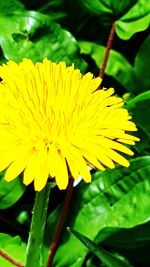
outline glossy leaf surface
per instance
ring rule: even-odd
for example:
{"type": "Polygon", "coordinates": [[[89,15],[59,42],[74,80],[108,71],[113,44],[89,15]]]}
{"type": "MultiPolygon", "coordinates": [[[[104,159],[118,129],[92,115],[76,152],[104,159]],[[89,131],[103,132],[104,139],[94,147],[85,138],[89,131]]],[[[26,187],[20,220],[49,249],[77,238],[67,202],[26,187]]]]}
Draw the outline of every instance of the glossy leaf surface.
{"type": "MultiPolygon", "coordinates": [[[[108,170],[102,173],[96,172],[93,176],[93,182],[89,185],[82,184],[78,192],[73,196],[76,201],[75,207],[71,209],[71,217],[68,225],[73,227],[76,231],[80,231],[90,239],[94,240],[102,229],[109,226],[119,228],[124,227],[128,228],[145,222],[149,220],[150,212],[149,208],[150,186],[150,157],[143,157],[131,160],[131,167],[126,169],[126,168],[119,167],[112,171],[108,170]]],[[[83,261],[87,253],[87,249],[78,241],[73,237],[68,237],[67,232],[64,236],[64,241],[58,250],[55,259],[55,265],[63,267],[68,262],[70,267],[82,266],[83,261]],[[74,248],[71,255],[64,253],[70,246],[74,248]]]]}

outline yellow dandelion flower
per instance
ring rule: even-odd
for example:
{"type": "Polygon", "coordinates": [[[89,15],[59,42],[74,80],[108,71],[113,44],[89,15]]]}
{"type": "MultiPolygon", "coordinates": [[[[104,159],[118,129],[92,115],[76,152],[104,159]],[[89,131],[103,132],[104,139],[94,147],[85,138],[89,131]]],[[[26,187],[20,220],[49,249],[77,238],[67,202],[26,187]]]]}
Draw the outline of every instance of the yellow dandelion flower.
{"type": "Polygon", "coordinates": [[[100,84],[101,78],[94,78],[90,72],[83,76],[74,66],[66,67],[65,63],[61,62],[58,64],[50,62],[48,59],[44,59],[42,63],[33,64],[30,59],[24,59],[20,64],[10,61],[6,64],[0,65],[0,76],[2,80],[0,84],[0,171],[6,169],[5,178],[8,182],[16,178],[19,174],[23,172],[23,182],[27,185],[33,181],[35,190],[39,191],[43,189],[49,177],[55,179],[56,183],[60,189],[65,189],[68,184],[69,172],[75,180],[81,175],[86,183],[91,181],[91,176],[87,166],[97,167],[100,170],[105,170],[105,167],[114,168],[114,162],[121,164],[122,166],[129,167],[129,162],[121,154],[133,155],[133,152],[123,144],[134,145],[139,139],[129,134],[129,131],[137,131],[136,127],[134,123],[130,121],[130,117],[127,110],[123,108],[123,101],[120,97],[113,96],[114,89],[108,89],[96,90],[100,84]]]}

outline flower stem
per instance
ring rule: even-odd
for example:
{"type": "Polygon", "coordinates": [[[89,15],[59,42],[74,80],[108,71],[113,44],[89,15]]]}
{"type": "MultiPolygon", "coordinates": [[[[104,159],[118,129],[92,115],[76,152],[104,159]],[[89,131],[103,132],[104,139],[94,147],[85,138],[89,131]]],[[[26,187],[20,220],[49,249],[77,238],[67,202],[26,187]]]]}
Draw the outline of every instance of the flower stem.
{"type": "Polygon", "coordinates": [[[66,195],[63,208],[60,216],[56,232],[54,236],[50,250],[49,259],[48,257],[47,267],[52,267],[52,263],[57,246],[60,236],[62,230],[64,225],[65,220],[69,207],[69,205],[70,203],[73,190],[73,179],[71,178],[68,186],[67,189],[66,195]]]}
{"type": "Polygon", "coordinates": [[[103,79],[105,71],[107,64],[110,51],[111,47],[112,47],[112,43],[114,39],[115,33],[115,21],[113,21],[110,33],[108,39],[105,53],[104,58],[101,69],[100,70],[99,76],[103,79]]]}
{"type": "Polygon", "coordinates": [[[37,267],[41,267],[42,265],[42,249],[44,232],[46,220],[48,204],[49,200],[50,188],[50,183],[48,183],[42,191],[36,193],[35,203],[34,205],[32,219],[31,224],[29,237],[27,247],[26,258],[26,262],[25,266],[28,267],[32,267],[36,266],[37,267]]]}
{"type": "Polygon", "coordinates": [[[17,261],[5,252],[4,251],[0,249],[0,255],[8,261],[15,266],[20,267],[24,267],[24,265],[23,265],[17,261]]]}

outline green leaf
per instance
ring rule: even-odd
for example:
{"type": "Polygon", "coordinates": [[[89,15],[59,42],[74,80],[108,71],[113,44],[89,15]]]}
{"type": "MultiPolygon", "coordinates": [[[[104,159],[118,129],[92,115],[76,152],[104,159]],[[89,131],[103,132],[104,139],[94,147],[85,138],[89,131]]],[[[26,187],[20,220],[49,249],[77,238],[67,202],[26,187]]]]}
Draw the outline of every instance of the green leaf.
{"type": "MultiPolygon", "coordinates": [[[[91,12],[96,14],[101,15],[103,16],[104,14],[108,16],[110,16],[110,14],[115,17],[120,17],[126,13],[137,1],[138,0],[127,0],[123,1],[115,0],[117,1],[109,0],[92,0],[94,1],[86,0],[81,0],[82,4],[91,12]]],[[[111,20],[111,17],[110,18],[111,20]]]]}
{"type": "MultiPolygon", "coordinates": [[[[93,182],[87,185],[84,183],[81,184],[74,195],[74,204],[70,210],[70,219],[67,224],[69,226],[81,232],[89,238],[98,242],[100,241],[96,238],[101,230],[106,227],[124,228],[130,228],[149,220],[150,216],[149,202],[150,194],[150,156],[142,157],[130,160],[131,166],[128,168],[118,167],[113,170],[107,170],[102,173],[98,171],[93,174],[93,182]]],[[[64,267],[68,265],[71,267],[81,267],[87,253],[87,249],[77,240],[73,237],[68,237],[67,233],[65,233],[62,243],[58,249],[55,258],[54,265],[64,267]],[[71,253],[65,253],[65,251],[69,251],[72,247],[71,253]]]]}
{"type": "Polygon", "coordinates": [[[150,90],[140,94],[128,102],[127,103],[127,107],[130,113],[133,117],[133,119],[140,131],[137,132],[137,134],[141,139],[141,143],[140,141],[137,145],[136,143],[136,148],[140,151],[141,151],[147,148],[148,149],[150,145],[150,125],[149,121],[150,107],[150,90]]]}
{"type": "Polygon", "coordinates": [[[136,77],[137,82],[135,81],[136,86],[134,86],[134,91],[133,91],[136,95],[140,92],[145,91],[150,89],[150,79],[149,70],[148,66],[150,65],[150,36],[148,36],[143,43],[140,48],[136,56],[134,66],[134,70],[136,77]]]}
{"type": "MultiPolygon", "coordinates": [[[[149,90],[150,86],[150,81],[149,70],[147,66],[150,62],[149,63],[150,55],[150,37],[148,37],[141,46],[136,56],[134,66],[131,65],[128,61],[123,55],[116,51],[111,49],[108,62],[106,68],[105,73],[110,76],[111,76],[115,79],[126,88],[126,90],[131,92],[132,94],[136,95],[144,91],[145,91],[149,90]]],[[[104,56],[106,49],[106,47],[96,43],[85,41],[79,41],[80,48],[82,53],[86,55],[89,55],[94,61],[98,68],[101,68],[103,61],[104,56]]]]}
{"type": "Polygon", "coordinates": [[[21,197],[25,191],[26,188],[22,183],[21,179],[17,178],[10,182],[8,182],[4,181],[4,172],[1,172],[0,175],[0,209],[4,209],[9,207],[16,203],[21,197]]]}
{"type": "Polygon", "coordinates": [[[57,62],[61,61],[65,61],[67,65],[72,65],[70,64],[75,63],[75,67],[79,68],[85,72],[86,64],[80,56],[78,43],[72,35],[68,31],[61,29],[60,25],[49,19],[49,17],[40,13],[31,11],[21,13],[9,16],[0,16],[0,26],[1,30],[0,37],[0,44],[4,55],[7,60],[11,59],[20,62],[24,57],[31,58],[34,62],[41,61],[46,57],[53,61],[57,62]]]}
{"type": "MultiPolygon", "coordinates": [[[[17,261],[23,264],[24,264],[25,260],[25,258],[26,244],[22,242],[20,237],[19,236],[13,237],[9,235],[1,233],[0,234],[0,249],[2,249],[2,250],[13,258],[17,261]]],[[[15,266],[2,257],[0,257],[0,266],[3,267],[12,267],[15,266]]]]}
{"type": "MultiPolygon", "coordinates": [[[[106,68],[105,73],[113,77],[128,90],[134,91],[135,82],[134,84],[135,79],[134,75],[133,68],[131,65],[123,55],[116,51],[112,50],[111,49],[108,62],[106,68]]],[[[81,53],[88,55],[92,56],[91,57],[95,62],[99,69],[100,68],[101,68],[103,62],[104,56],[106,49],[107,48],[103,46],[92,42],[83,41],[80,41],[79,43],[81,51],[81,53]]]]}
{"type": "Polygon", "coordinates": [[[70,228],[69,227],[69,231],[75,236],[91,251],[108,267],[128,267],[132,265],[127,264],[123,261],[117,258],[110,253],[105,250],[102,248],[98,246],[92,241],[88,238],[80,233],[70,228]]]}
{"type": "Polygon", "coordinates": [[[112,10],[110,6],[110,1],[104,1],[106,0],[102,1],[96,0],[92,1],[88,0],[81,0],[80,3],[82,3],[82,6],[92,13],[94,13],[98,15],[107,15],[107,16],[111,14],[112,16],[112,10]]]}
{"type": "Polygon", "coordinates": [[[39,12],[46,14],[48,14],[49,15],[51,19],[56,20],[57,20],[57,21],[62,19],[66,17],[67,15],[65,8],[65,4],[63,0],[50,0],[52,1],[48,1],[42,5],[43,6],[39,8],[38,11],[39,12]]]}
{"type": "Polygon", "coordinates": [[[111,25],[114,18],[116,21],[116,32],[118,36],[122,39],[128,40],[131,36],[137,32],[145,30],[149,25],[150,19],[150,6],[148,1],[146,0],[126,0],[122,1],[118,0],[92,0],[94,1],[86,0],[80,0],[80,3],[82,7],[82,9],[84,9],[88,12],[97,16],[100,16],[102,22],[105,23],[109,21],[111,25]]]}
{"type": "Polygon", "coordinates": [[[116,22],[116,32],[118,36],[122,39],[127,40],[129,39],[137,32],[143,31],[149,27],[150,19],[150,6],[148,1],[146,0],[138,0],[134,6],[122,17],[116,22]]]}
{"type": "Polygon", "coordinates": [[[4,15],[8,14],[8,15],[14,12],[17,13],[19,11],[24,11],[25,9],[23,4],[18,0],[13,0],[13,4],[12,5],[12,0],[3,0],[1,1],[0,2],[0,11],[1,15],[4,14],[2,15],[6,14],[4,15]]]}
{"type": "Polygon", "coordinates": [[[130,229],[124,229],[126,228],[121,229],[116,233],[113,234],[105,240],[104,244],[107,246],[109,246],[116,249],[120,248],[131,249],[139,248],[148,245],[150,242],[150,233],[149,228],[150,230],[150,222],[140,225],[137,226],[130,229]]]}
{"type": "Polygon", "coordinates": [[[148,223],[140,225],[130,229],[121,229],[115,234],[114,234],[108,238],[103,242],[103,245],[107,247],[110,250],[116,250],[121,253],[127,256],[130,261],[134,264],[136,264],[133,266],[149,266],[149,261],[150,257],[149,257],[150,237],[150,230],[149,232],[150,226],[150,222],[148,222],[148,223]]]}

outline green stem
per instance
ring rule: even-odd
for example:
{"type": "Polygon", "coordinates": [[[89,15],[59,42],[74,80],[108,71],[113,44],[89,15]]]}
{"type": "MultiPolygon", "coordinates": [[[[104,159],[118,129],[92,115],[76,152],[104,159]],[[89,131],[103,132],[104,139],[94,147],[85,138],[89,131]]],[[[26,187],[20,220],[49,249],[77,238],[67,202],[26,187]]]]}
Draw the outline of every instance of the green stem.
{"type": "Polygon", "coordinates": [[[43,240],[45,225],[46,221],[48,204],[49,200],[50,188],[50,184],[48,183],[42,191],[36,193],[35,203],[34,205],[32,219],[31,224],[29,237],[27,246],[26,257],[26,262],[25,267],[34,267],[34,266],[38,267],[42,267],[42,254],[43,240]]]}
{"type": "Polygon", "coordinates": [[[71,177],[68,185],[65,199],[64,204],[62,211],[62,212],[59,219],[58,224],[55,235],[54,236],[50,250],[50,253],[48,258],[47,267],[52,267],[53,260],[55,253],[60,237],[62,230],[63,229],[66,217],[69,207],[71,200],[71,198],[73,190],[73,182],[75,181],[71,177]]]}

